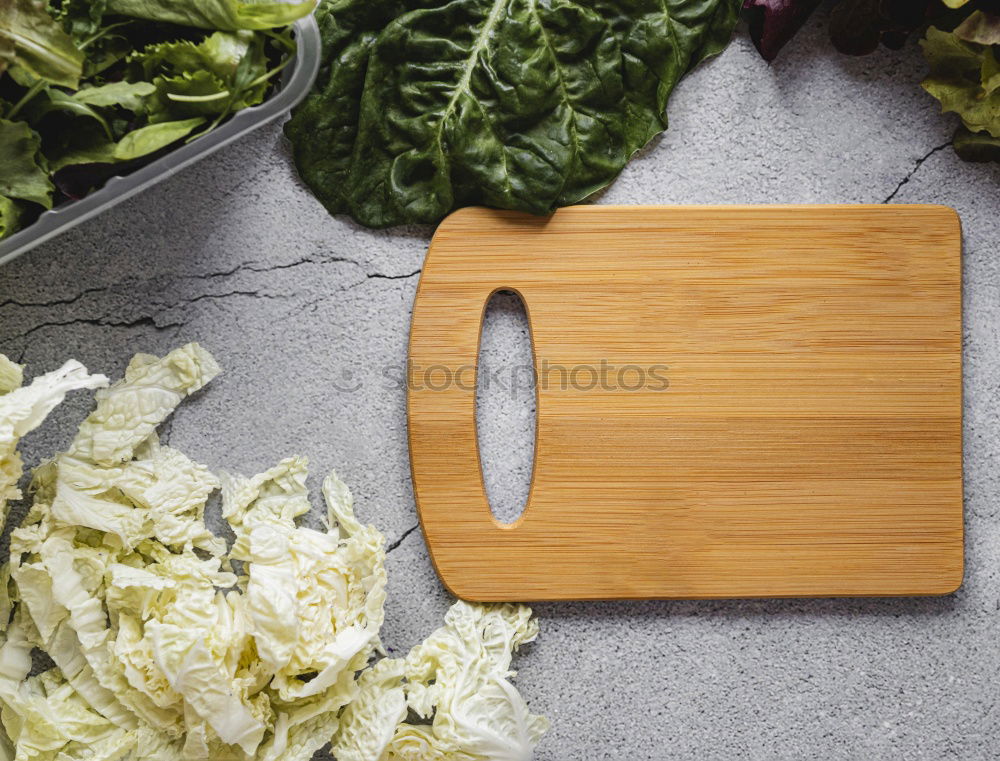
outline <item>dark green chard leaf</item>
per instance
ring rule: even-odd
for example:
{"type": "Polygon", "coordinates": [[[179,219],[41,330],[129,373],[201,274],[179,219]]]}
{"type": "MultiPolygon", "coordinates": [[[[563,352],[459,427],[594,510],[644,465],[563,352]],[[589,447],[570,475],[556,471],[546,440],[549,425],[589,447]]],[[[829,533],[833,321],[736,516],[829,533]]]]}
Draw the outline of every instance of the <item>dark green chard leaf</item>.
{"type": "Polygon", "coordinates": [[[322,3],[317,8],[316,17],[321,29],[323,44],[322,64],[314,89],[286,125],[286,132],[292,141],[299,174],[325,206],[334,213],[350,211],[344,194],[351,170],[354,144],[360,119],[361,99],[368,63],[368,52],[380,32],[395,18],[409,9],[409,3],[401,0],[371,3],[360,2],[322,3]]]}
{"type": "Polygon", "coordinates": [[[24,122],[17,122],[0,119],[0,196],[32,202],[51,209],[53,186],[49,179],[40,151],[41,141],[38,135],[24,122]]]}
{"type": "Polygon", "coordinates": [[[84,55],[72,39],[49,13],[43,0],[3,0],[3,12],[0,16],[0,74],[9,65],[18,65],[34,76],[47,82],[73,88],[78,86],[83,67],[84,55]]]}
{"type": "Polygon", "coordinates": [[[665,102],[679,78],[701,59],[722,49],[731,34],[739,9],[739,0],[599,0],[585,4],[566,0],[423,0],[377,3],[364,0],[327,0],[317,11],[324,38],[324,68],[317,86],[287,125],[300,174],[332,213],[349,213],[365,225],[378,227],[411,222],[436,222],[456,206],[480,203],[541,213],[581,200],[611,182],[634,152],[666,127],[665,102]]]}
{"type": "Polygon", "coordinates": [[[306,15],[313,10],[316,0],[307,0],[303,2],[261,2],[233,0],[107,0],[107,12],[139,18],[207,29],[231,31],[243,29],[260,30],[285,26],[306,15]]]}

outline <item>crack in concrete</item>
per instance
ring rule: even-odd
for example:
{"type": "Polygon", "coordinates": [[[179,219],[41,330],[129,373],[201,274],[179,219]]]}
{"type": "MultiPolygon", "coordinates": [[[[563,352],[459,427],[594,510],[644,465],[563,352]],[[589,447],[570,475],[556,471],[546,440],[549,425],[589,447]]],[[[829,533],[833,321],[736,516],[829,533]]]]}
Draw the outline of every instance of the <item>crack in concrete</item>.
{"type": "Polygon", "coordinates": [[[418,275],[422,272],[422,268],[419,268],[414,271],[409,273],[395,275],[391,275],[382,273],[366,273],[366,277],[369,279],[386,279],[393,280],[408,279],[418,275]]]}
{"type": "Polygon", "coordinates": [[[153,327],[156,331],[164,331],[171,328],[183,326],[184,322],[173,322],[157,323],[154,315],[148,315],[131,320],[114,321],[107,317],[95,318],[76,318],[59,321],[49,321],[35,325],[18,335],[14,336],[11,340],[26,339],[16,361],[22,364],[29,344],[27,339],[36,332],[47,328],[83,324],[102,327],[121,327],[128,328],[137,327],[141,325],[153,327]]]}
{"type": "MultiPolygon", "coordinates": [[[[348,263],[361,267],[359,263],[353,260],[341,257],[337,257],[326,259],[316,259],[308,257],[294,262],[268,266],[257,266],[257,261],[245,262],[225,271],[175,276],[171,280],[209,280],[227,277],[247,271],[263,273],[296,267],[309,263],[348,263]]],[[[25,302],[14,299],[8,299],[0,303],[0,308],[10,305],[22,307],[46,307],[70,305],[89,294],[113,291],[136,285],[135,281],[123,281],[103,286],[88,288],[71,297],[37,302],[25,302]]]]}
{"type": "Polygon", "coordinates": [[[403,532],[398,538],[388,545],[385,551],[388,554],[398,548],[406,538],[418,529],[420,524],[417,523],[403,532]]]}
{"type": "Polygon", "coordinates": [[[947,142],[933,148],[927,153],[916,161],[913,167],[907,175],[898,183],[896,187],[882,202],[884,204],[889,204],[905,184],[906,185],[927,159],[936,153],[952,145],[952,139],[947,142]]]}
{"type": "Polygon", "coordinates": [[[217,294],[205,293],[172,304],[158,311],[160,314],[179,308],[184,307],[197,302],[210,299],[222,299],[234,296],[247,296],[255,298],[260,298],[276,300],[281,300],[289,297],[288,296],[264,293],[258,289],[253,290],[235,290],[227,293],[217,294]]]}
{"type": "MultiPolygon", "coordinates": [[[[364,266],[358,261],[344,257],[317,258],[307,257],[297,261],[261,267],[257,261],[244,262],[228,270],[199,274],[175,276],[173,280],[211,280],[228,277],[244,272],[266,273],[281,270],[290,269],[307,264],[347,263],[364,270],[364,266]]],[[[118,283],[85,289],[71,297],[42,301],[20,301],[16,299],[8,299],[0,303],[0,308],[11,305],[21,307],[48,307],[72,305],[87,295],[113,291],[135,285],[135,282],[125,281],[118,283]]],[[[365,271],[365,279],[385,279],[389,280],[406,279],[413,277],[421,272],[420,267],[413,272],[395,275],[386,273],[365,271]]],[[[186,303],[213,296],[207,294],[190,300],[186,303]]],[[[231,295],[247,295],[235,290],[231,295]]],[[[354,287],[360,284],[353,284],[342,290],[354,287]]]]}
{"type": "MultiPolygon", "coordinates": [[[[172,310],[184,307],[196,302],[209,299],[222,299],[234,296],[249,296],[255,298],[282,299],[288,297],[262,293],[258,290],[248,291],[237,290],[220,294],[203,294],[168,305],[154,313],[130,320],[116,320],[107,315],[95,318],[80,317],[63,320],[51,320],[34,325],[22,333],[9,337],[9,340],[27,339],[36,332],[47,328],[81,324],[103,327],[126,327],[150,326],[159,331],[163,331],[171,328],[182,327],[187,323],[183,320],[159,321],[157,318],[172,310]]],[[[22,349],[21,358],[23,359],[24,349],[22,349]]]]}
{"type": "Polygon", "coordinates": [[[88,294],[101,292],[109,289],[109,286],[100,286],[86,289],[71,297],[42,302],[22,302],[15,299],[8,299],[0,303],[0,309],[9,305],[24,307],[42,306],[45,307],[65,305],[70,305],[81,299],[88,294]]]}
{"type": "MultiPolygon", "coordinates": [[[[174,328],[180,329],[186,325],[186,319],[161,320],[164,314],[203,300],[225,299],[236,296],[245,296],[253,298],[287,299],[291,296],[265,293],[259,288],[252,290],[235,290],[222,294],[204,293],[172,303],[157,309],[155,313],[130,320],[117,320],[108,315],[93,317],[78,317],[61,320],[48,320],[34,325],[23,332],[4,338],[11,341],[24,340],[17,362],[23,362],[28,346],[28,339],[37,332],[47,328],[81,324],[105,327],[127,327],[150,326],[159,331],[174,328]]],[[[362,263],[345,257],[318,258],[309,256],[296,261],[261,267],[257,261],[244,262],[228,270],[197,275],[178,275],[172,280],[212,280],[234,276],[242,272],[264,273],[292,268],[308,264],[348,263],[364,271],[362,263]]],[[[115,291],[135,286],[135,282],[123,282],[109,285],[84,289],[72,297],[36,302],[23,302],[16,299],[8,299],[0,303],[0,309],[7,306],[30,307],[44,307],[69,306],[81,300],[84,296],[115,291]]],[[[412,272],[394,275],[386,273],[365,271],[365,280],[345,285],[335,290],[343,291],[350,290],[372,279],[397,280],[408,279],[420,274],[421,268],[412,272]]],[[[305,305],[304,309],[319,302],[322,298],[305,305]]]]}
{"type": "Polygon", "coordinates": [[[212,279],[220,277],[226,277],[247,271],[262,273],[294,268],[306,264],[348,263],[359,267],[363,267],[358,261],[344,257],[317,258],[309,256],[302,259],[291,262],[266,266],[258,266],[258,261],[243,262],[230,270],[214,273],[205,273],[201,275],[188,275],[183,277],[189,279],[212,279]]]}

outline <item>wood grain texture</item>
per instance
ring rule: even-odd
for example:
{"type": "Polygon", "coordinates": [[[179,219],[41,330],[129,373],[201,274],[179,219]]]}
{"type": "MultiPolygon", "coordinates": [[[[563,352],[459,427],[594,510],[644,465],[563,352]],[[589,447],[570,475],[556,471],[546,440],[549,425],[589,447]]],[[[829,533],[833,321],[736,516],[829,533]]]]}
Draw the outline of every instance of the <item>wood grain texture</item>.
{"type": "MultiPolygon", "coordinates": [[[[638,207],[577,206],[545,218],[481,209],[461,210],[442,222],[431,243],[414,306],[410,343],[409,435],[415,495],[430,554],[443,581],[456,595],[473,600],[911,595],[951,593],[963,574],[960,227],[957,215],[943,206],[638,207]],[[483,487],[476,436],[474,373],[484,304],[501,288],[519,291],[527,307],[539,380],[534,473],[528,504],[519,522],[504,526],[493,519],[483,487]],[[590,370],[577,370],[575,384],[556,368],[602,368],[641,367],[648,376],[640,390],[624,390],[610,370],[608,387],[588,389],[590,370]],[[445,369],[435,370],[433,389],[422,382],[434,365],[461,374],[461,382],[444,383],[445,369]],[[666,366],[667,389],[648,378],[652,366],[666,366]]],[[[639,370],[629,369],[624,385],[638,386],[639,370]]]]}

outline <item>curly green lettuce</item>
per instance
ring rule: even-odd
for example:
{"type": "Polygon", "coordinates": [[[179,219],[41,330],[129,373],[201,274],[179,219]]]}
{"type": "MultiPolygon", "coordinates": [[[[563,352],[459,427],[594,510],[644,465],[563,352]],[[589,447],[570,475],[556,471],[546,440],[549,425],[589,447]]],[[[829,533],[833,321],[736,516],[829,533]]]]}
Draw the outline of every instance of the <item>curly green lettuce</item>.
{"type": "Polygon", "coordinates": [[[975,161],[996,160],[1000,155],[1000,16],[976,10],[952,31],[930,27],[921,45],[930,68],[929,74],[920,85],[941,103],[942,112],[955,112],[963,122],[954,139],[955,150],[963,159],[975,161]]]}

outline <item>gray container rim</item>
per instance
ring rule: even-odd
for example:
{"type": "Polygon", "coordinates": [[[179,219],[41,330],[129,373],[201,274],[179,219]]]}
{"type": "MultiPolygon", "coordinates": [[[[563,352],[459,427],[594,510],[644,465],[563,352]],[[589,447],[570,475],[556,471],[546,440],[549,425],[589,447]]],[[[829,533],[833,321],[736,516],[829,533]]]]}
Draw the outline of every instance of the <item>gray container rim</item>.
{"type": "Polygon", "coordinates": [[[318,25],[311,15],[294,22],[293,27],[296,40],[296,51],[282,79],[280,89],[261,104],[239,111],[223,124],[207,134],[179,147],[147,165],[127,175],[113,177],[102,187],[79,200],[69,201],[41,214],[31,225],[0,242],[0,265],[7,263],[36,246],[160,182],[253,130],[280,117],[301,101],[309,91],[318,72],[320,61],[321,40],[318,25]]]}

